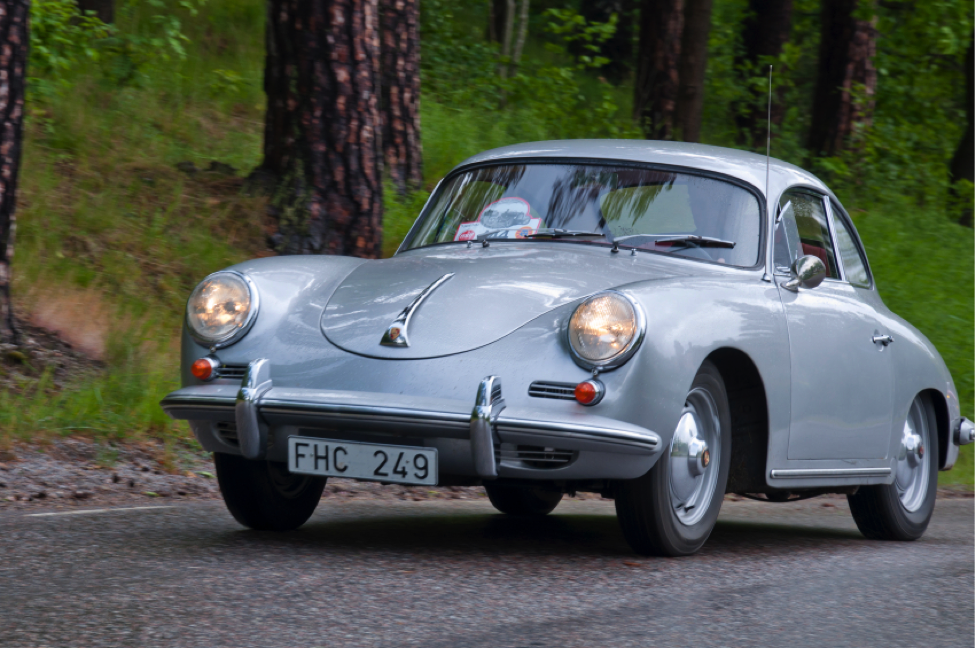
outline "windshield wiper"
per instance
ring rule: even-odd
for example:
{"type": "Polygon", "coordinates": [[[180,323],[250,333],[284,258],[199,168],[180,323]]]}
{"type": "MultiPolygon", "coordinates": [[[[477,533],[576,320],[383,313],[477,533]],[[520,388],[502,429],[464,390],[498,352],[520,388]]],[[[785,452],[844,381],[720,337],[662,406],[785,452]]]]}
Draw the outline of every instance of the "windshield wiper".
{"type": "Polygon", "coordinates": [[[619,243],[628,239],[642,237],[652,238],[654,243],[687,243],[696,245],[700,247],[709,247],[734,248],[737,242],[710,237],[690,234],[684,235],[633,234],[614,238],[613,243],[613,250],[618,252],[619,243]]]}
{"type": "Polygon", "coordinates": [[[541,229],[533,233],[526,235],[522,238],[550,237],[553,238],[568,237],[587,236],[604,238],[608,238],[606,234],[599,232],[572,230],[568,230],[556,228],[550,229],[541,229]]]}

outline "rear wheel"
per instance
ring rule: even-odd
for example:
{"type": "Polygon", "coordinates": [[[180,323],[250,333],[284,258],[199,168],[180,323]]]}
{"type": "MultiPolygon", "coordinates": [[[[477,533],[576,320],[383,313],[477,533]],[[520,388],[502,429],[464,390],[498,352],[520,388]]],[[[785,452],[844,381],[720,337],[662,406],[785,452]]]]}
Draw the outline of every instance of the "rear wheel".
{"type": "Polygon", "coordinates": [[[715,366],[706,360],[699,371],[688,394],[668,453],[661,457],[650,471],[640,478],[621,482],[615,500],[617,514],[624,536],[632,548],[641,555],[678,556],[693,554],[704,544],[713,529],[722,503],[730,465],[731,441],[730,408],[723,379],[715,366]]]}
{"type": "Polygon", "coordinates": [[[896,459],[894,481],[889,485],[861,486],[848,500],[853,517],[861,533],[868,539],[912,541],[921,537],[926,529],[934,510],[937,486],[937,471],[938,445],[936,421],[930,402],[919,394],[912,403],[902,431],[896,459]]]}
{"type": "Polygon", "coordinates": [[[486,484],[485,489],[492,505],[501,512],[509,515],[520,516],[543,516],[553,511],[562,499],[562,491],[537,487],[527,487],[486,484]]]}
{"type": "Polygon", "coordinates": [[[326,483],[326,478],[293,474],[288,472],[285,464],[265,461],[248,460],[240,456],[216,453],[214,460],[219,485],[228,510],[239,523],[253,529],[282,531],[296,529],[306,522],[317,506],[326,483]]]}

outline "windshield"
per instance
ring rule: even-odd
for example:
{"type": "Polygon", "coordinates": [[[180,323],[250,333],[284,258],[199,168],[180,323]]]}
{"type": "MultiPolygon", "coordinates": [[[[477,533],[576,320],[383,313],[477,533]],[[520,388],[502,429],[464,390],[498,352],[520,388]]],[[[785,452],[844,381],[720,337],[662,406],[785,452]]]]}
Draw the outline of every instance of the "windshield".
{"type": "Polygon", "coordinates": [[[758,263],[761,223],[758,199],[749,191],[732,183],[691,174],[645,168],[604,165],[563,164],[517,164],[482,167],[454,176],[443,186],[406,249],[412,249],[439,243],[479,240],[568,240],[597,245],[627,247],[677,255],[748,268],[758,263]]]}

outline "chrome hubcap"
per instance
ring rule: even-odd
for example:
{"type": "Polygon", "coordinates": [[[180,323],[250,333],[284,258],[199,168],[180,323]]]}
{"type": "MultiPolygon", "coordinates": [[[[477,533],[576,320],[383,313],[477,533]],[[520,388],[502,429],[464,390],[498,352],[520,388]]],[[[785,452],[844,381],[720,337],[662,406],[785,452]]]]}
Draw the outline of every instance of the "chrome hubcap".
{"type": "Polygon", "coordinates": [[[690,393],[674,434],[669,460],[670,464],[670,490],[671,502],[680,521],[686,525],[692,525],[703,517],[714,494],[720,457],[720,425],[715,404],[709,393],[700,387],[690,393]]]}
{"type": "Polygon", "coordinates": [[[929,462],[925,461],[929,438],[929,431],[923,405],[919,400],[915,400],[911,407],[902,432],[895,470],[895,485],[902,505],[909,511],[915,511],[920,508],[926,498],[930,469],[929,462]]]}

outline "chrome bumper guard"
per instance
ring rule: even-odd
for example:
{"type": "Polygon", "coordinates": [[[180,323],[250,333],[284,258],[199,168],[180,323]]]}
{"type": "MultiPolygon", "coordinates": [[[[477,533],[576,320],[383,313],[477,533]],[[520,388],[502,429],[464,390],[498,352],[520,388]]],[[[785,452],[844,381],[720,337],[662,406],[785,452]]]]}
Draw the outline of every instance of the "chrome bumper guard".
{"type": "Polygon", "coordinates": [[[506,406],[502,395],[500,377],[490,376],[480,381],[473,406],[454,400],[377,393],[274,387],[267,359],[251,361],[239,388],[229,384],[215,384],[187,387],[170,393],[159,404],[173,419],[224,421],[236,421],[241,454],[250,459],[262,459],[267,449],[267,425],[301,425],[336,430],[383,432],[426,437],[469,439],[477,475],[484,478],[497,477],[495,442],[511,441],[517,443],[526,436],[534,440],[547,438],[582,449],[649,455],[660,449],[661,441],[657,434],[640,426],[596,415],[573,413],[554,414],[540,409],[506,406]]]}

